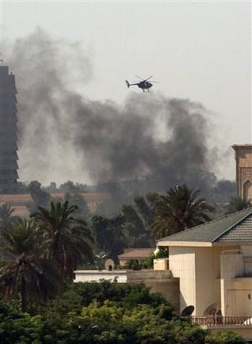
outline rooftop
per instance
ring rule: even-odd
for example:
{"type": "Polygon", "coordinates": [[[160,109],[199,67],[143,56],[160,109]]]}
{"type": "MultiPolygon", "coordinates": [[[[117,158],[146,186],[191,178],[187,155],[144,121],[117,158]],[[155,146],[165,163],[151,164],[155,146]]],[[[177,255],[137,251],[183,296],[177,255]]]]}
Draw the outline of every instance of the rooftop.
{"type": "Polygon", "coordinates": [[[191,228],[172,235],[167,237],[162,238],[158,241],[157,246],[165,246],[164,243],[168,243],[174,246],[180,242],[193,243],[206,243],[210,244],[219,243],[225,243],[229,244],[240,243],[252,243],[252,207],[243,210],[229,215],[224,216],[220,218],[191,228]]]}
{"type": "Polygon", "coordinates": [[[148,258],[151,253],[156,249],[154,248],[130,248],[132,249],[128,249],[124,250],[124,253],[119,255],[118,257],[120,260],[123,259],[143,259],[148,258]]]}

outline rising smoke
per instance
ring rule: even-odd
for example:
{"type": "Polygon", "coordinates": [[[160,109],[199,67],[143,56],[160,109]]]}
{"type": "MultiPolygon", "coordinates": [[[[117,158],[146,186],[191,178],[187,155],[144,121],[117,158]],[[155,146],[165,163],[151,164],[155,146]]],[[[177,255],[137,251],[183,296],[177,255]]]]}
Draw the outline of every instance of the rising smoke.
{"type": "Polygon", "coordinates": [[[209,123],[206,109],[200,104],[184,99],[170,99],[160,95],[136,93],[131,93],[123,105],[119,106],[111,101],[107,102],[91,101],[75,89],[80,75],[82,84],[86,85],[92,76],[92,66],[88,54],[83,51],[80,45],[54,39],[42,30],[38,28],[35,33],[25,38],[18,39],[13,46],[8,59],[8,64],[15,75],[18,91],[19,151],[20,180],[37,180],[45,184],[51,181],[62,182],[69,180],[86,183],[87,179],[95,183],[111,180],[118,181],[136,179],[144,181],[146,190],[164,190],[179,183],[186,183],[191,186],[203,189],[210,186],[216,180],[211,170],[215,166],[211,151],[208,147],[213,125],[209,123]]]}

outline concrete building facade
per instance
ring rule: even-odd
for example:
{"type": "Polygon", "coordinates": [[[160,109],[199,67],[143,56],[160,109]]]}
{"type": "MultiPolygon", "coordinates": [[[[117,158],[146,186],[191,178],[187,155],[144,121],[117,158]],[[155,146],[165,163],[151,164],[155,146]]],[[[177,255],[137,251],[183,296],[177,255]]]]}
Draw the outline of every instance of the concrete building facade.
{"type": "Polygon", "coordinates": [[[244,210],[189,229],[161,239],[157,242],[157,246],[169,247],[169,268],[173,277],[179,279],[180,307],[180,314],[188,307],[193,306],[193,317],[196,323],[203,325],[214,331],[228,329],[243,335],[246,339],[252,341],[252,207],[244,210]]]}
{"type": "Polygon", "coordinates": [[[16,105],[17,101],[16,96],[17,92],[15,82],[15,78],[13,74],[9,74],[9,68],[6,66],[0,66],[0,194],[6,194],[15,193],[17,188],[18,170],[18,162],[17,164],[18,157],[17,153],[18,149],[17,143],[18,139],[17,134],[17,107],[16,105]]]}

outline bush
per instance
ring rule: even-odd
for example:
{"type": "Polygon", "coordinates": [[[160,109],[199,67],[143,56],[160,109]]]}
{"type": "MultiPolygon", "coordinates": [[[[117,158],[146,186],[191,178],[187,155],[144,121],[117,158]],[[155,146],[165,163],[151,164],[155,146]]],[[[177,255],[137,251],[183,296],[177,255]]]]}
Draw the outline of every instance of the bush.
{"type": "Polygon", "coordinates": [[[231,331],[222,331],[212,335],[208,335],[205,340],[205,343],[208,344],[245,344],[246,342],[243,337],[231,331]]]}

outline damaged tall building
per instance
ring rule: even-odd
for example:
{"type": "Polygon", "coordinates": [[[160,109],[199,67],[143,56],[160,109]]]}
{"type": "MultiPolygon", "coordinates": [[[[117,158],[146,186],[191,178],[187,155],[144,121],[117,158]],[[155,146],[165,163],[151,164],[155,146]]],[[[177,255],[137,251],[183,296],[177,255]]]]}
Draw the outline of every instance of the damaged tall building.
{"type": "Polygon", "coordinates": [[[17,120],[17,99],[16,97],[17,91],[15,83],[15,77],[9,70],[8,66],[1,65],[0,68],[0,194],[9,194],[17,192],[18,166],[18,153],[17,155],[18,147],[17,120]]]}

